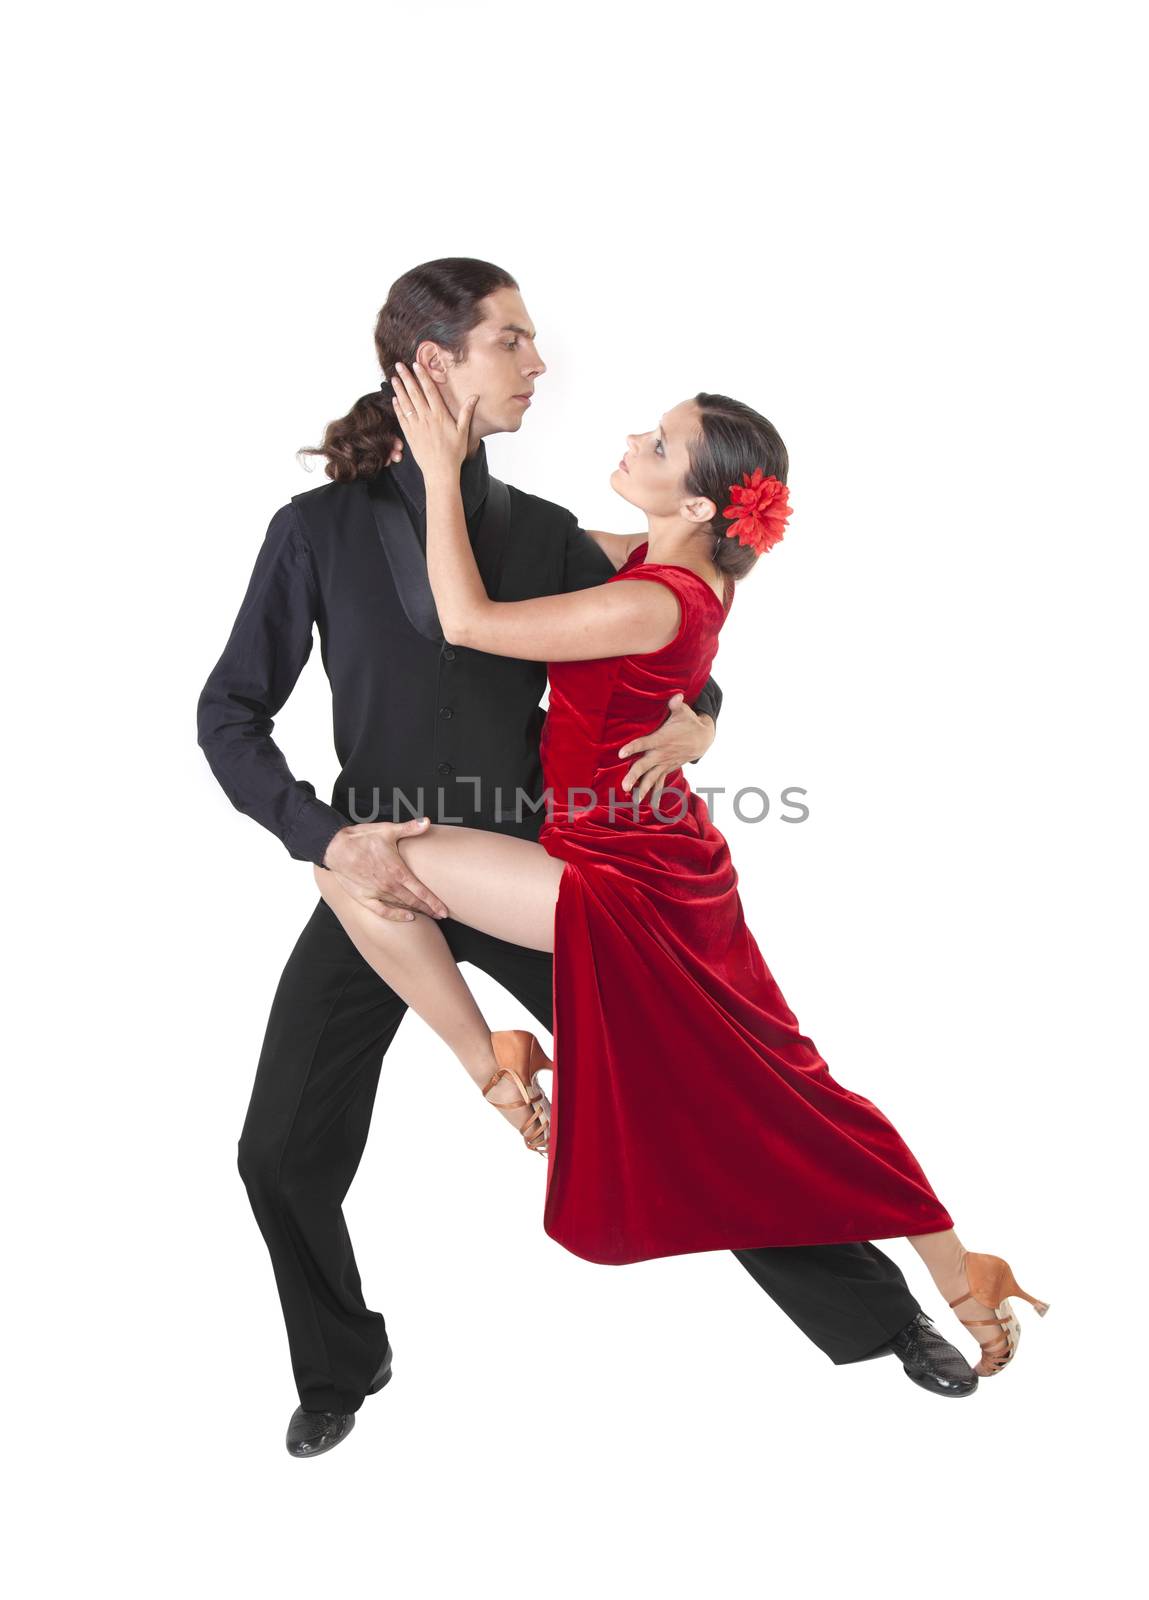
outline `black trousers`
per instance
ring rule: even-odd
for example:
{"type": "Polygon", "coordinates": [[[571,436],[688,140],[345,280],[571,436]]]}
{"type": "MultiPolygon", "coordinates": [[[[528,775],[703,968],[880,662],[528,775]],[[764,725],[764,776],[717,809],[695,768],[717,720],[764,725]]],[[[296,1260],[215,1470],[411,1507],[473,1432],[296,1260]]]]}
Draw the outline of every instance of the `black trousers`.
{"type": "MultiPolygon", "coordinates": [[[[276,991],[238,1151],[238,1167],[271,1258],[286,1325],[293,1371],[301,1403],[309,1409],[358,1410],[387,1342],[384,1316],[367,1308],[342,1207],[366,1143],[383,1058],[408,1007],[360,956],[327,903],[320,897],[289,958],[276,991]]],[[[836,1365],[865,1358],[914,1317],[919,1307],[897,1265],[869,1242],[732,1252],[770,1297],[836,1365]]],[[[552,1031],[552,956],[498,940],[450,918],[439,923],[457,961],[470,962],[500,982],[546,1029],[552,1031]]]]}

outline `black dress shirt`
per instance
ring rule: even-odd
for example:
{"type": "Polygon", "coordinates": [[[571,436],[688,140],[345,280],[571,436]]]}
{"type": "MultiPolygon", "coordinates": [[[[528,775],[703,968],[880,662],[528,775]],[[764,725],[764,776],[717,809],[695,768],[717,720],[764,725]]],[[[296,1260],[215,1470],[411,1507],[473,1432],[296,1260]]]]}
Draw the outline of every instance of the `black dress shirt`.
{"type": "MultiPolygon", "coordinates": [[[[515,799],[520,792],[536,804],[543,792],[538,745],[545,713],[539,704],[546,685],[546,664],[448,645],[438,627],[425,562],[425,483],[410,451],[385,473],[406,504],[410,520],[396,516],[387,485],[377,480],[325,485],[295,496],[272,517],[227,644],[201,692],[197,706],[198,742],[232,805],[276,834],[293,858],[321,864],[331,837],[350,823],[429,816],[536,838],[544,813],[515,799]],[[294,777],[271,732],[310,655],[316,626],[332,691],[335,744],[342,769],[328,805],[308,782],[294,777]]],[[[508,486],[511,525],[501,540],[483,518],[490,477],[484,443],[462,466],[460,484],[468,533],[490,598],[510,601],[582,589],[605,581],[616,569],[570,511],[508,486]]],[[[711,677],[692,707],[717,719],[722,692],[711,677]]]]}

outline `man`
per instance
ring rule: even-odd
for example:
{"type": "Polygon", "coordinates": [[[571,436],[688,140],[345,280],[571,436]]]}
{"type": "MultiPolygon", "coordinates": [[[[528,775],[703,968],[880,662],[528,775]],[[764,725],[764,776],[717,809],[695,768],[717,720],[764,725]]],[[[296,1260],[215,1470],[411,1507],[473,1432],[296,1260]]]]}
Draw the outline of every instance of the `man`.
{"type": "MultiPolygon", "coordinates": [[[[198,699],[199,744],[232,803],[277,834],[293,858],[333,869],[378,916],[447,910],[407,868],[396,843],[424,816],[536,838],[542,821],[539,752],[546,664],[484,654],[444,642],[426,573],[424,484],[418,465],[400,453],[388,394],[372,392],[329,428],[320,449],[333,482],[294,497],[273,516],[227,645],[198,699]],[[329,806],[293,775],[272,737],[273,723],[309,656],[316,624],[333,696],[335,742],[342,768],[329,806]]],[[[274,1266],[300,1402],[288,1425],[287,1450],[298,1458],[323,1453],[346,1437],[365,1398],[390,1380],[391,1348],[382,1314],[367,1309],[342,1208],[365,1144],[382,1061],[407,1007],[363,960],[322,898],[292,950],[274,998],[239,1148],[239,1167],[274,1266]]],[[[545,368],[519,287],[502,269],[466,257],[416,266],[395,283],[377,321],[376,347],[382,369],[421,358],[479,395],[473,425],[478,435],[517,431],[545,368]]],[[[937,1394],[972,1393],[977,1377],[920,1310],[897,1266],[869,1243],[734,1252],[745,1268],[835,1364],[896,1350],[912,1379],[937,1394]]],[[[580,589],[613,576],[608,536],[585,533],[570,512],[491,479],[483,443],[460,469],[467,527],[488,594],[506,601],[580,589]]],[[[493,976],[552,1033],[552,955],[496,940],[448,917],[439,923],[453,954],[493,976]]],[[[663,724],[619,754],[637,756],[628,776],[642,795],[678,767],[698,760],[712,741],[722,693],[711,679],[693,707],[674,703],[663,724]]]]}

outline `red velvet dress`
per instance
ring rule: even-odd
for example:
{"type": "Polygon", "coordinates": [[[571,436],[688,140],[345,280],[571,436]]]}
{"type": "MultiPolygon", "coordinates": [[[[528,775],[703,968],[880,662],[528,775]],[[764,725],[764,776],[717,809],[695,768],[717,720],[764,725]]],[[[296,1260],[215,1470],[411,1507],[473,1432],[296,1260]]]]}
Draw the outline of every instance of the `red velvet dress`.
{"type": "Polygon", "coordinates": [[[727,842],[679,769],[668,777],[657,816],[649,794],[637,805],[619,786],[633,759],[617,757],[620,746],[661,723],[674,692],[691,704],[709,675],[727,612],[705,579],[681,566],[645,562],[645,543],[608,582],[659,581],[672,587],[682,607],[679,633],[657,653],[548,664],[551,695],[540,748],[549,807],[538,839],[550,854],[565,861],[555,914],[552,1122],[544,1215],[546,1233],[579,1257],[611,1265],[696,1251],[859,1241],[947,1229],[954,1225],[907,1145],[875,1104],[839,1084],[790,1010],[746,925],[727,842]]]}

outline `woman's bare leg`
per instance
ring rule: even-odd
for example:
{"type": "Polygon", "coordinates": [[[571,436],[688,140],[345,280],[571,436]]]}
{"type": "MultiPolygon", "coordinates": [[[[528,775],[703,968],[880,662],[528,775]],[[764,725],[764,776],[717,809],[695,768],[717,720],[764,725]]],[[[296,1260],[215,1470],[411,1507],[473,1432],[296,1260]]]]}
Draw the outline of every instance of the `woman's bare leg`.
{"type": "MultiPolygon", "coordinates": [[[[553,922],[563,863],[534,842],[473,828],[428,824],[423,833],[400,838],[397,845],[413,873],[445,903],[452,918],[506,941],[531,949],[553,951],[553,922]]],[[[316,867],[313,872],[318,890],[368,964],[445,1041],[480,1088],[497,1069],[489,1028],[433,916],[417,912],[411,922],[386,920],[369,911],[343,887],[336,873],[316,867]]],[[[504,1080],[492,1094],[516,1129],[525,1123],[530,1113],[504,1080]]]]}
{"type": "Polygon", "coordinates": [[[906,1237],[925,1263],[936,1286],[947,1302],[965,1290],[964,1267],[965,1250],[954,1229],[906,1237]]]}

